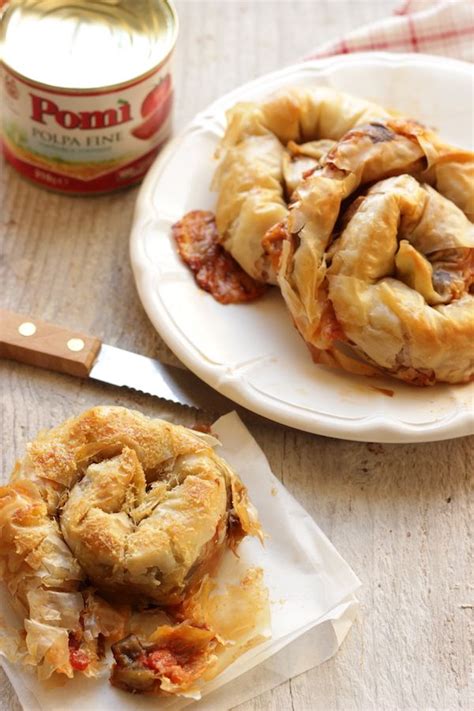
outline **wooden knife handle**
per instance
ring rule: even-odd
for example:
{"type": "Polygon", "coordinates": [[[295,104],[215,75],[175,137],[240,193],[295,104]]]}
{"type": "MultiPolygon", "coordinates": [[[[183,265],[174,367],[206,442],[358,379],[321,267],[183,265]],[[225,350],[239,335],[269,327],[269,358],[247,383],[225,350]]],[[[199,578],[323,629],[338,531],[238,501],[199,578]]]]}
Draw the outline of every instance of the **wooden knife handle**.
{"type": "Polygon", "coordinates": [[[7,310],[0,309],[0,357],[9,359],[39,367],[81,377],[87,377],[101,348],[101,343],[98,339],[89,337],[74,331],[46,323],[34,318],[26,317],[7,310]]]}

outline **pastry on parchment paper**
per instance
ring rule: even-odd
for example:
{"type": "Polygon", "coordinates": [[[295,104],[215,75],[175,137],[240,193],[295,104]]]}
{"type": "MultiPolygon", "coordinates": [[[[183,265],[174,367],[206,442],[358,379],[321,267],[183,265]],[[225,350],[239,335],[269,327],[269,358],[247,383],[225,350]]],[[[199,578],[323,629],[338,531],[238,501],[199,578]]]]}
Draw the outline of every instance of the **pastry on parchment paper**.
{"type": "Polygon", "coordinates": [[[102,667],[107,644],[111,644],[115,660],[111,681],[124,690],[197,695],[201,684],[263,638],[269,623],[268,596],[261,569],[249,569],[239,584],[218,588],[213,575],[226,548],[235,550],[247,534],[263,538],[257,514],[240,479],[214,451],[215,438],[120,407],[96,407],[38,436],[28,447],[26,456],[16,465],[9,484],[0,489],[0,573],[23,620],[24,633],[19,635],[14,652],[13,633],[2,632],[11,658],[36,667],[40,680],[55,674],[96,676],[102,667]],[[246,626],[241,624],[242,611],[246,612],[246,626]]]}

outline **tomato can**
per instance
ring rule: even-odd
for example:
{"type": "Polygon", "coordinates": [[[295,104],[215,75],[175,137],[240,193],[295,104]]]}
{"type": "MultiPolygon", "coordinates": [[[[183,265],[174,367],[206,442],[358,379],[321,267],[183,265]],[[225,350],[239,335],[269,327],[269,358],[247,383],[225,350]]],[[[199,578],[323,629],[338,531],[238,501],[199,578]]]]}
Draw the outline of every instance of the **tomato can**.
{"type": "Polygon", "coordinates": [[[120,189],[140,181],[171,132],[173,89],[171,62],[178,30],[177,15],[172,3],[166,0],[10,0],[3,9],[0,28],[1,108],[1,135],[4,156],[21,174],[38,184],[59,192],[78,194],[96,194],[120,189]]]}

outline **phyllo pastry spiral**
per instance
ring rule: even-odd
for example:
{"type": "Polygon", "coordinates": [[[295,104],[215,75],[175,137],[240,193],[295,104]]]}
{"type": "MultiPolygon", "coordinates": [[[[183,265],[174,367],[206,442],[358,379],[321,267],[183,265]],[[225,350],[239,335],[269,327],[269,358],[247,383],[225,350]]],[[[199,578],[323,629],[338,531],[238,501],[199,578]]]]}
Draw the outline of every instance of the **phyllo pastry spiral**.
{"type": "Polygon", "coordinates": [[[354,372],[371,372],[368,368],[347,356],[347,349],[337,347],[342,343],[352,347],[379,368],[408,382],[424,385],[438,381],[459,382],[470,380],[473,374],[473,308],[472,283],[474,243],[473,224],[474,162],[472,153],[443,143],[435,133],[413,122],[390,119],[359,127],[351,131],[329,151],[321,166],[299,185],[287,219],[267,234],[263,241],[278,271],[278,283],[295,324],[317,360],[340,365],[354,372]],[[387,180],[371,189],[367,195],[353,196],[363,185],[402,173],[399,179],[387,180]]]}
{"type": "MultiPolygon", "coordinates": [[[[245,535],[263,536],[256,512],[240,479],[214,451],[215,438],[119,407],[97,407],[42,434],[28,446],[26,456],[15,467],[10,484],[0,489],[0,571],[17,609],[24,618],[25,640],[22,660],[37,667],[40,678],[46,678],[56,671],[72,677],[76,670],[95,676],[103,656],[105,641],[116,642],[132,633],[144,648],[167,651],[167,639],[180,646],[181,656],[175,663],[194,660],[186,674],[174,670],[175,682],[152,666],[147,668],[148,684],[120,684],[129,690],[187,692],[206,669],[208,676],[217,665],[216,648],[230,643],[239,648],[238,633],[232,640],[191,614],[191,601],[201,600],[201,618],[205,616],[204,590],[210,596],[211,577],[225,548],[235,549],[245,535]]],[[[248,586],[247,599],[261,600],[249,622],[252,629],[245,642],[260,639],[258,626],[268,612],[268,601],[261,577],[254,573],[255,586],[248,586]]],[[[231,603],[227,603],[230,617],[234,614],[231,603]]]]}
{"type": "Polygon", "coordinates": [[[223,245],[250,276],[262,282],[276,283],[276,274],[262,246],[262,238],[268,230],[287,216],[287,199],[305,171],[315,167],[334,141],[340,139],[348,130],[361,123],[390,116],[388,112],[380,106],[327,87],[304,88],[299,87],[284,90],[262,103],[239,103],[227,113],[227,129],[218,152],[221,161],[215,175],[213,186],[218,192],[216,211],[216,221],[223,245]],[[307,144],[298,150],[297,144],[307,144]]]}
{"type": "Polygon", "coordinates": [[[358,203],[350,220],[335,244],[330,267],[327,272],[328,295],[344,336],[359,354],[379,368],[401,379],[418,384],[426,384],[437,381],[464,382],[474,375],[474,297],[468,292],[473,281],[474,227],[457,207],[428,186],[419,184],[414,178],[405,175],[376,183],[358,203]]]}

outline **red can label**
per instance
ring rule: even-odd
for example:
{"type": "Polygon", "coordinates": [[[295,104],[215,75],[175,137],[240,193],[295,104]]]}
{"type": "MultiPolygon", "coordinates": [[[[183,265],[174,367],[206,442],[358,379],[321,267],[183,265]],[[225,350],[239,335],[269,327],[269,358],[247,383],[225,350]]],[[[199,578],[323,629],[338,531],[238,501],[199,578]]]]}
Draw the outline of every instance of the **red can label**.
{"type": "Polygon", "coordinates": [[[170,133],[173,91],[169,59],[145,76],[121,86],[91,91],[79,91],[45,87],[15,73],[8,67],[2,64],[2,75],[4,102],[2,109],[2,140],[5,156],[20,172],[35,182],[58,191],[85,194],[118,189],[139,181],[148,169],[159,149],[170,133]]]}

